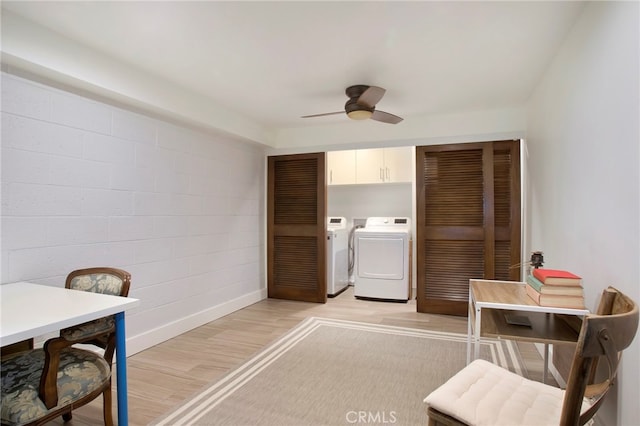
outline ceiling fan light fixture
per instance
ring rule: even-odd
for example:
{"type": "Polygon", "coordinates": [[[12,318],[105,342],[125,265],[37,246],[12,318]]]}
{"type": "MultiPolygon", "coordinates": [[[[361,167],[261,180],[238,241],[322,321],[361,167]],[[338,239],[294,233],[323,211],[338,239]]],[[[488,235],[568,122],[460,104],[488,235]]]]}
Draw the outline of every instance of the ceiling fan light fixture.
{"type": "MultiPolygon", "coordinates": [[[[363,85],[348,86],[345,92],[348,98],[344,110],[349,119],[360,121],[370,119],[381,122],[391,124],[396,124],[402,121],[402,118],[386,112],[376,109],[376,104],[383,96],[386,90],[382,87],[363,85]]],[[[331,112],[325,113],[301,116],[307,118],[342,114],[342,112],[331,112]]]]}
{"type": "Polygon", "coordinates": [[[368,110],[352,110],[354,111],[349,111],[347,114],[350,119],[357,120],[363,120],[371,118],[373,112],[368,110]]]}

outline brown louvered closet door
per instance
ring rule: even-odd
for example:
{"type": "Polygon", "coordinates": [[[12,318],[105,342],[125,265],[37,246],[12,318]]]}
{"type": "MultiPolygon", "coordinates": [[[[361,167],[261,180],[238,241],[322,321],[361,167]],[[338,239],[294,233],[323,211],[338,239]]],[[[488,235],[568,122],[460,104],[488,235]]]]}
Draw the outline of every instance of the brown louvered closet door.
{"type": "Polygon", "coordinates": [[[500,141],[480,143],[416,147],[418,204],[417,213],[417,308],[419,312],[466,315],[468,304],[468,283],[471,278],[510,280],[520,279],[520,184],[519,141],[500,141]]]}
{"type": "Polygon", "coordinates": [[[325,303],[327,297],[326,288],[325,221],[326,211],[325,170],[325,153],[273,156],[268,158],[268,206],[267,220],[268,296],[274,298],[325,303]]]}

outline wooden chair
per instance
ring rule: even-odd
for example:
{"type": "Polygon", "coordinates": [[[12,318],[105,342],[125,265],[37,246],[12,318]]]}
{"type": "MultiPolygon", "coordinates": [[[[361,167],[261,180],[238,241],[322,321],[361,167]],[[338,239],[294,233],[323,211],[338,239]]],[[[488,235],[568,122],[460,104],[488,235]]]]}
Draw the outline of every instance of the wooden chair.
{"type": "MultiPolygon", "coordinates": [[[[70,420],[72,410],[91,401],[101,394],[103,395],[103,413],[105,425],[113,426],[111,396],[111,369],[115,346],[115,318],[110,316],[61,330],[60,336],[47,340],[42,349],[33,349],[9,355],[1,359],[2,396],[1,417],[3,425],[40,425],[62,414],[64,421],[70,420]],[[104,354],[72,346],[78,343],[92,344],[104,349],[104,354]]],[[[127,297],[130,285],[130,274],[123,270],[106,267],[98,267],[73,271],[67,277],[65,287],[71,290],[87,291],[127,297]]]]}
{"type": "Polygon", "coordinates": [[[621,352],[631,344],[638,328],[639,314],[638,305],[624,294],[609,286],[603,293],[596,313],[584,317],[565,390],[526,379],[483,360],[474,361],[425,398],[430,426],[441,425],[564,425],[583,425],[594,416],[615,380],[621,352]],[[594,383],[603,371],[598,371],[598,361],[606,361],[608,373],[604,379],[594,383]]]}

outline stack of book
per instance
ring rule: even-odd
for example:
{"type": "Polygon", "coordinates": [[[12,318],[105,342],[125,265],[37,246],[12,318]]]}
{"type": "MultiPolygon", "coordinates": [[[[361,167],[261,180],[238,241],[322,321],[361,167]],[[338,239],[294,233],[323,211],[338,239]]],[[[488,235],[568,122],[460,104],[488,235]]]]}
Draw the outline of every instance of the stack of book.
{"type": "Polygon", "coordinates": [[[526,291],[529,297],[533,299],[536,303],[543,306],[584,309],[584,294],[581,277],[567,271],[538,268],[532,270],[527,279],[526,291]]]}

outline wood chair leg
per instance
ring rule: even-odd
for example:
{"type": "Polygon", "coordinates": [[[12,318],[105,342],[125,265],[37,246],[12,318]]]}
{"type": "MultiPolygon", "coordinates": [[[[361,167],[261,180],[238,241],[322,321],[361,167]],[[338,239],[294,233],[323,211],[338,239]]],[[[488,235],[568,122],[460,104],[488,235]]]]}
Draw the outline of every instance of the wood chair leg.
{"type": "Polygon", "coordinates": [[[104,422],[105,426],[113,426],[112,405],[111,384],[110,382],[103,392],[103,412],[104,422]]]}

